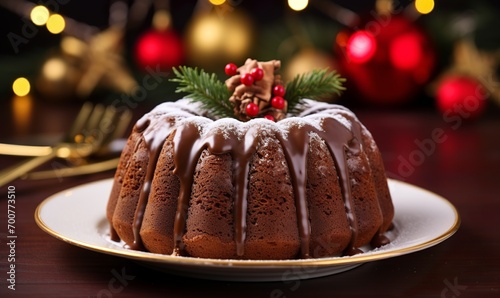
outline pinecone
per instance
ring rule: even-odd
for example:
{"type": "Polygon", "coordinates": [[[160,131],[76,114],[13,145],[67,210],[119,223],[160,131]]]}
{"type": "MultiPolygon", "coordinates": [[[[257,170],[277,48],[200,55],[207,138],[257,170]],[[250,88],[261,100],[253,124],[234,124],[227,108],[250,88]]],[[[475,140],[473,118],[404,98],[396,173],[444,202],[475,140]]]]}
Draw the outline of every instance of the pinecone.
{"type": "Polygon", "coordinates": [[[265,62],[258,62],[257,60],[247,59],[244,65],[237,69],[237,74],[226,80],[226,85],[230,92],[233,92],[229,100],[233,105],[235,115],[242,121],[247,121],[256,117],[272,116],[275,122],[285,118],[287,109],[286,100],[284,108],[278,109],[272,107],[271,102],[273,95],[273,87],[277,85],[282,85],[281,76],[274,73],[279,70],[281,64],[279,60],[273,60],[265,62]],[[242,83],[242,76],[246,74],[251,74],[253,69],[261,68],[264,76],[260,79],[256,80],[251,84],[246,85],[242,83]],[[247,107],[251,102],[258,107],[258,111],[256,115],[249,115],[247,112],[247,107]]]}

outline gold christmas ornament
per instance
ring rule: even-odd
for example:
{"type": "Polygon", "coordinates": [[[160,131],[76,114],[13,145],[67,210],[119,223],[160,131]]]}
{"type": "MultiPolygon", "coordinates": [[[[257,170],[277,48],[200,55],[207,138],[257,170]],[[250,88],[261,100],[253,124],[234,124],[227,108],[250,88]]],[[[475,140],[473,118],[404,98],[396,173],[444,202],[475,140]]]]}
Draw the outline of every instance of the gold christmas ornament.
{"type": "Polygon", "coordinates": [[[253,40],[252,25],[250,19],[244,14],[240,12],[227,12],[223,14],[202,12],[194,16],[186,31],[186,44],[187,58],[190,63],[206,69],[216,69],[226,61],[242,61],[248,54],[253,40]]]}
{"type": "MultiPolygon", "coordinates": [[[[295,55],[290,59],[286,65],[284,72],[284,77],[285,81],[289,81],[297,75],[308,73],[316,69],[326,69],[333,70],[337,68],[336,62],[332,56],[326,53],[316,49],[312,47],[308,47],[301,50],[295,55]]],[[[332,95],[332,97],[336,95],[332,95]]]]}
{"type": "Polygon", "coordinates": [[[66,99],[74,96],[76,87],[82,76],[82,70],[77,60],[61,52],[58,52],[51,55],[46,59],[41,68],[35,83],[38,91],[45,97],[51,100],[55,100],[56,101],[66,99]]]}

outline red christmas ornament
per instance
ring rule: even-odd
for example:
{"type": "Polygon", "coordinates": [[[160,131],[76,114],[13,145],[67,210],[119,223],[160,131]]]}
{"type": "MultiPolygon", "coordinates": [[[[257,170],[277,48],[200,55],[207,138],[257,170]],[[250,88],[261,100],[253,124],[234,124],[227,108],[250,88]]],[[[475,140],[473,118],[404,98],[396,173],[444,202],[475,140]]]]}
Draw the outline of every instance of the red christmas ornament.
{"type": "Polygon", "coordinates": [[[464,119],[474,119],[480,116],[483,112],[486,106],[487,92],[483,85],[474,78],[465,76],[450,76],[450,77],[443,79],[438,86],[436,94],[436,103],[438,108],[447,119],[458,116],[464,119]]]}
{"type": "Polygon", "coordinates": [[[337,35],[335,45],[341,74],[348,78],[347,82],[352,86],[348,89],[359,93],[361,99],[370,103],[383,104],[396,104],[409,101],[412,97],[429,79],[435,63],[435,53],[428,36],[414,23],[401,16],[389,15],[385,16],[377,16],[366,20],[352,29],[343,30],[337,35]]]}
{"type": "Polygon", "coordinates": [[[160,31],[152,29],[146,32],[139,37],[135,46],[135,58],[138,65],[143,69],[149,67],[154,69],[158,66],[163,70],[168,70],[183,63],[184,57],[184,53],[182,41],[176,33],[171,29],[160,31]]]}
{"type": "Polygon", "coordinates": [[[251,86],[254,82],[254,78],[250,73],[246,73],[242,75],[241,74],[240,81],[241,83],[247,86],[251,86]]]}
{"type": "Polygon", "coordinates": [[[280,85],[275,85],[273,89],[273,94],[276,96],[284,97],[285,93],[285,89],[284,86],[280,85]]]}
{"type": "Polygon", "coordinates": [[[232,63],[228,63],[225,67],[225,71],[226,75],[231,76],[233,76],[237,74],[237,68],[238,68],[236,64],[232,63]]]}
{"type": "Polygon", "coordinates": [[[280,110],[284,108],[285,106],[285,100],[280,96],[276,96],[271,99],[271,106],[276,109],[280,110]]]}
{"type": "Polygon", "coordinates": [[[256,104],[252,103],[248,103],[245,109],[246,113],[249,117],[253,117],[257,116],[259,112],[259,108],[256,104]]]}
{"type": "Polygon", "coordinates": [[[262,68],[255,67],[257,68],[253,68],[250,73],[256,82],[262,79],[264,75],[264,72],[262,68]]]}

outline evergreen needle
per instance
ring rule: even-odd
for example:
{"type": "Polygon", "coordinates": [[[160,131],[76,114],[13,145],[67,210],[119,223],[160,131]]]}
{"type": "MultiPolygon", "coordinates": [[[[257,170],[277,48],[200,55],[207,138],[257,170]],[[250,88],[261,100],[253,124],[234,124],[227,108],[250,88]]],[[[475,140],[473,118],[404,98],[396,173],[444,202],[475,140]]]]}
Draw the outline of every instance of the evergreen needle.
{"type": "Polygon", "coordinates": [[[291,114],[299,113],[301,104],[305,98],[316,100],[332,95],[334,93],[339,94],[346,88],[341,84],[345,82],[345,78],[341,78],[339,74],[334,71],[328,71],[328,69],[318,69],[306,74],[298,75],[290,82],[286,84],[286,92],[285,97],[288,102],[288,112],[291,114]]]}
{"type": "Polygon", "coordinates": [[[226,85],[219,80],[215,74],[209,74],[204,71],[184,66],[181,66],[177,69],[173,67],[173,71],[176,77],[170,80],[179,84],[176,90],[176,93],[189,93],[188,98],[194,102],[200,102],[203,108],[212,116],[218,118],[228,117],[235,118],[231,102],[229,100],[230,95],[226,85]]]}

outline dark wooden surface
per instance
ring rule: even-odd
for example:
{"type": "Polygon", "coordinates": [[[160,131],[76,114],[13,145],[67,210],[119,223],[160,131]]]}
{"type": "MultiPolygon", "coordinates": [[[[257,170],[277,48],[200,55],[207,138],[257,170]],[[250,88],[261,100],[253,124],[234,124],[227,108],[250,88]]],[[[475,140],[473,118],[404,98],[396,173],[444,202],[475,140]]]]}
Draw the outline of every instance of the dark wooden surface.
{"type": "MultiPolygon", "coordinates": [[[[17,180],[11,183],[16,189],[16,291],[7,290],[8,253],[7,238],[7,187],[1,187],[0,210],[0,297],[136,297],[342,297],[347,295],[389,297],[500,297],[500,117],[495,112],[475,122],[467,123],[461,119],[445,119],[432,110],[410,111],[363,111],[358,113],[359,117],[372,132],[382,152],[389,176],[420,186],[445,197],[458,208],[463,224],[453,237],[434,247],[408,255],[365,264],[348,272],[317,279],[266,283],[219,282],[178,277],[150,270],[132,261],[79,248],[55,239],[40,230],[33,219],[35,208],[46,197],[70,187],[113,176],[113,171],[82,177],[34,181],[17,180]],[[128,277],[117,283],[116,274],[128,277]]],[[[0,140],[26,140],[35,135],[52,135],[64,131],[78,110],[78,105],[35,103],[27,121],[21,123],[14,114],[10,100],[0,103],[0,140]]],[[[0,169],[22,159],[0,156],[0,169]]],[[[145,111],[136,109],[136,116],[145,111]]]]}

